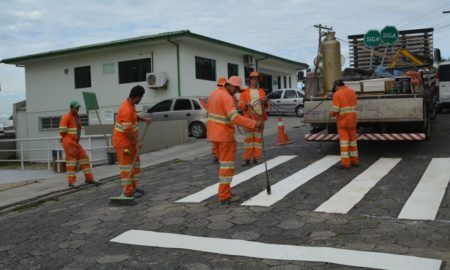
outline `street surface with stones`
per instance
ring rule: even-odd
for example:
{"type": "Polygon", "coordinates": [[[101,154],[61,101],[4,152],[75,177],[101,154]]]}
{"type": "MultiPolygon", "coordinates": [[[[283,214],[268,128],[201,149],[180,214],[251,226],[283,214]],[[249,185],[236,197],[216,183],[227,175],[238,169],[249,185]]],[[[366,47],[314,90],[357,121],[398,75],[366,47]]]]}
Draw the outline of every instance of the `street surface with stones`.
{"type": "MultiPolygon", "coordinates": [[[[302,124],[287,131],[292,144],[276,147],[277,136],[265,137],[267,161],[282,156],[292,156],[268,170],[273,195],[265,195],[266,177],[263,170],[251,175],[232,189],[236,201],[228,205],[219,205],[216,196],[207,196],[198,202],[183,202],[183,198],[193,195],[217,183],[217,167],[210,156],[199,157],[191,162],[179,162],[144,171],[138,186],[147,192],[134,207],[116,207],[108,205],[109,197],[119,194],[121,187],[119,180],[83,190],[34,207],[0,215],[0,269],[242,269],[318,269],[408,269],[408,263],[430,265],[439,269],[450,269],[450,195],[448,182],[450,163],[450,114],[441,114],[433,123],[431,140],[423,142],[359,142],[361,165],[348,171],[339,169],[338,143],[325,142],[319,151],[320,143],[303,141],[303,136],[310,128],[302,124]],[[313,248],[328,247],[331,249],[313,249],[296,257],[285,254],[277,255],[277,247],[294,252],[296,248],[313,248]],[[416,196],[431,206],[415,213],[407,208],[416,206],[416,196]],[[382,259],[370,260],[380,255],[392,257],[392,268],[382,265],[391,261],[382,259]],[[198,237],[187,241],[182,237],[198,237]],[[426,192],[431,189],[436,189],[438,193],[426,192]],[[245,249],[254,245],[254,250],[245,249]]],[[[236,175],[252,168],[240,166],[241,159],[239,150],[236,162],[236,175]]]]}

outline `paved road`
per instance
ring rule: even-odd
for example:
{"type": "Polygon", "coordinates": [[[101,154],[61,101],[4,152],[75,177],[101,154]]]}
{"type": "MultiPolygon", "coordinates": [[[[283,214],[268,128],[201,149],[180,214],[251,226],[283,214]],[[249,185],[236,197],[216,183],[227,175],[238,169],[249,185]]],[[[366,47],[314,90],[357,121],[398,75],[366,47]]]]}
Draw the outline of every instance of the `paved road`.
{"type": "MultiPolygon", "coordinates": [[[[201,240],[189,242],[185,249],[154,247],[167,245],[163,236],[161,242],[152,246],[119,243],[109,241],[132,230],[171,233],[177,235],[207,237],[213,246],[220,239],[239,239],[259,243],[311,247],[329,247],[352,252],[365,251],[408,256],[399,259],[417,257],[444,261],[443,269],[450,269],[446,262],[450,262],[450,198],[449,185],[445,187],[435,216],[429,220],[405,219],[398,218],[408,199],[422,180],[432,168],[433,159],[450,157],[450,114],[440,115],[434,123],[432,141],[417,143],[364,143],[360,144],[361,166],[350,171],[341,171],[335,165],[325,168],[321,165],[315,168],[317,161],[338,154],[337,143],[325,143],[320,152],[317,143],[305,143],[301,138],[308,128],[300,125],[287,131],[293,144],[281,147],[275,146],[276,136],[266,138],[268,160],[283,155],[297,156],[269,170],[274,196],[280,196],[279,200],[269,206],[246,206],[242,204],[265,190],[265,175],[260,174],[236,186],[233,191],[238,199],[233,205],[219,206],[214,196],[197,203],[182,203],[176,201],[200,191],[216,183],[216,167],[209,156],[200,157],[194,161],[177,163],[144,172],[141,187],[148,191],[135,207],[112,207],[107,204],[108,196],[119,193],[120,185],[118,181],[72,194],[36,207],[0,216],[0,269],[243,269],[363,269],[354,265],[365,260],[369,254],[358,255],[357,259],[352,259],[354,254],[339,264],[325,262],[327,256],[336,256],[335,250],[317,262],[276,259],[266,259],[258,257],[264,250],[254,250],[254,257],[230,256],[246,243],[229,244],[232,252],[225,247],[215,253],[194,250],[202,247],[201,240]],[[373,186],[366,188],[367,192],[343,214],[319,212],[319,207],[358,178],[372,181],[373,186]],[[317,175],[302,183],[295,182],[296,189],[286,184],[291,176],[303,170],[302,180],[306,171],[320,170],[317,175]],[[396,162],[392,169],[379,168],[367,177],[361,177],[381,158],[396,162]]],[[[436,170],[433,179],[445,178],[446,170],[436,170]]],[[[277,248],[266,246],[266,253],[275,256],[277,248]]],[[[373,269],[381,260],[372,260],[366,269],[373,269]]],[[[239,166],[239,159],[236,167],[239,174],[249,169],[239,166]]],[[[157,241],[143,237],[132,240],[157,241]]],[[[359,193],[353,189],[351,195],[359,193]]]]}

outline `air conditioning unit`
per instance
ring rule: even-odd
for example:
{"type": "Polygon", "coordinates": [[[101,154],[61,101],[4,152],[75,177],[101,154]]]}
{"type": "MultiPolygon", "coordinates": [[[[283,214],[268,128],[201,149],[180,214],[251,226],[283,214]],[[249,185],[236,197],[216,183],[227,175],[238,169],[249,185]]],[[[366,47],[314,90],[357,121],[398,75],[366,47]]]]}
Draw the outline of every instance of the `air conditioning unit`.
{"type": "Polygon", "coordinates": [[[167,88],[168,78],[167,73],[165,72],[156,72],[154,73],[147,73],[146,76],[147,80],[147,84],[148,88],[157,89],[163,88],[165,89],[167,88]]]}
{"type": "Polygon", "coordinates": [[[244,65],[247,66],[254,66],[255,64],[255,57],[252,55],[244,55],[244,65]]]}

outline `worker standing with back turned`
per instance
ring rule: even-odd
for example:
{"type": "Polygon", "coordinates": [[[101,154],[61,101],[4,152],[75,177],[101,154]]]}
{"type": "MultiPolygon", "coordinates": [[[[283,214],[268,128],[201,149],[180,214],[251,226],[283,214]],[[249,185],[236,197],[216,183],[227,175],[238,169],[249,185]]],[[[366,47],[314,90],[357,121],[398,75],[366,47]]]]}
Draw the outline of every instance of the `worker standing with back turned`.
{"type": "Polygon", "coordinates": [[[207,139],[213,143],[220,163],[219,172],[219,177],[220,181],[218,191],[219,203],[229,203],[232,197],[231,190],[231,182],[234,175],[234,167],[237,145],[235,138],[235,129],[234,125],[236,125],[251,129],[263,127],[261,122],[246,118],[238,114],[236,107],[235,101],[233,97],[235,93],[242,90],[242,80],[237,76],[231,76],[224,87],[220,87],[211,93],[208,100],[208,116],[207,139]]]}
{"type": "Polygon", "coordinates": [[[89,159],[85,151],[79,142],[81,134],[81,130],[82,126],[80,117],[78,113],[81,106],[78,101],[72,101],[70,104],[70,111],[61,118],[59,128],[59,132],[61,136],[61,140],[66,156],[66,169],[69,188],[75,188],[77,164],[79,164],[80,168],[84,174],[85,178],[85,183],[98,185],[99,183],[94,180],[89,159]]]}
{"type": "Polygon", "coordinates": [[[134,86],[131,90],[129,96],[121,105],[118,111],[114,128],[113,139],[113,143],[117,156],[119,164],[120,172],[123,188],[123,196],[139,198],[144,194],[143,190],[137,188],[137,182],[136,178],[140,173],[140,161],[138,153],[139,147],[138,121],[143,121],[149,124],[152,119],[139,116],[136,112],[135,105],[140,102],[146,90],[141,86],[134,86]],[[131,169],[134,162],[134,166],[132,172],[131,169]]]}
{"type": "MultiPolygon", "coordinates": [[[[218,162],[218,159],[215,147],[213,143],[211,145],[211,152],[214,157],[213,162],[216,163],[218,162]]],[[[218,87],[222,87],[223,88],[226,82],[227,81],[225,77],[219,77],[218,82],[217,80],[217,85],[218,87]]]]}
{"type": "MultiPolygon", "coordinates": [[[[266,110],[268,106],[266,99],[266,95],[263,89],[259,88],[259,84],[262,80],[262,76],[258,72],[254,71],[249,74],[249,86],[240,96],[239,106],[243,112],[244,117],[255,120],[262,120],[263,122],[267,120],[267,115],[266,110]]],[[[262,145],[263,127],[260,129],[244,129],[244,144],[243,161],[242,166],[248,166],[251,159],[257,165],[262,155],[262,145]]]]}
{"type": "Polygon", "coordinates": [[[357,116],[356,111],[357,101],[357,97],[354,91],[346,86],[342,80],[336,80],[333,85],[333,92],[334,92],[332,104],[332,109],[329,116],[336,116],[337,120],[337,127],[340,141],[341,163],[341,169],[350,169],[351,166],[358,166],[359,162],[356,130],[357,124],[357,116]]]}

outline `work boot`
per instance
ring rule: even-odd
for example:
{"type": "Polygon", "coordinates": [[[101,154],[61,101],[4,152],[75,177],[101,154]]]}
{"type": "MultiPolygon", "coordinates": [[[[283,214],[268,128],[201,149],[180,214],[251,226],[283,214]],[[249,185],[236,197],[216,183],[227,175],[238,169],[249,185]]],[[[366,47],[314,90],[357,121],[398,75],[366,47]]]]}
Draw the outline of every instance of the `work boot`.
{"type": "Polygon", "coordinates": [[[219,200],[219,205],[227,205],[231,204],[238,203],[240,200],[239,196],[233,196],[229,198],[224,200],[219,200]]]}
{"type": "Polygon", "coordinates": [[[250,164],[250,160],[244,160],[242,164],[240,165],[243,166],[249,166],[250,164]]]}
{"type": "Polygon", "coordinates": [[[353,167],[359,167],[359,164],[354,164],[356,163],[352,164],[353,167]]]}
{"type": "Polygon", "coordinates": [[[254,164],[260,164],[260,161],[255,159],[253,161],[254,164]]]}
{"type": "Polygon", "coordinates": [[[135,192],[132,196],[136,199],[138,199],[142,197],[144,195],[141,193],[135,192]]]}
{"type": "Polygon", "coordinates": [[[351,169],[350,165],[349,167],[341,165],[340,166],[339,168],[342,170],[350,170],[351,169]]]}
{"type": "Polygon", "coordinates": [[[87,184],[91,184],[97,186],[101,185],[100,184],[99,182],[94,180],[90,181],[86,181],[85,179],[85,183],[87,184]]]}
{"type": "Polygon", "coordinates": [[[75,184],[71,183],[69,183],[68,186],[70,189],[75,189],[76,188],[75,184]]]}
{"type": "Polygon", "coordinates": [[[135,188],[135,192],[138,193],[143,194],[141,195],[145,194],[145,191],[143,189],[135,188]]]}

